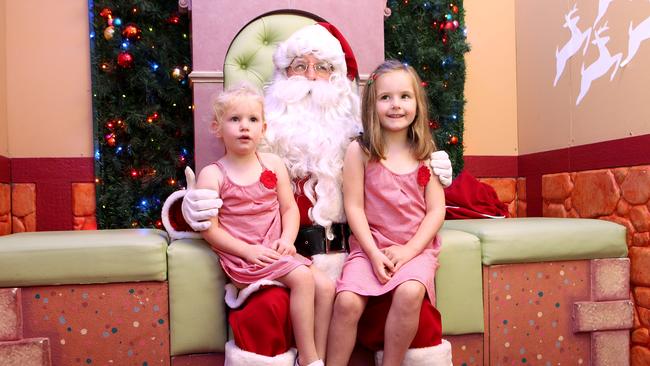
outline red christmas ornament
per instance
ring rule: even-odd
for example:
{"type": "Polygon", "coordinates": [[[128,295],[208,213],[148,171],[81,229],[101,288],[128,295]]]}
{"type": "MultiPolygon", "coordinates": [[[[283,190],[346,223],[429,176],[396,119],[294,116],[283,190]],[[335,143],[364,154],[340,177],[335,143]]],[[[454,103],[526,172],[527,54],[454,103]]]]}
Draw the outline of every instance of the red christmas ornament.
{"type": "Polygon", "coordinates": [[[455,30],[459,27],[459,23],[458,20],[453,20],[452,22],[453,30],[455,30]]]}
{"type": "Polygon", "coordinates": [[[118,65],[124,68],[128,68],[132,66],[134,60],[132,55],[130,53],[126,52],[123,51],[118,54],[117,61],[118,65]]]}
{"type": "Polygon", "coordinates": [[[439,128],[439,124],[438,122],[434,120],[430,120],[429,123],[429,127],[432,129],[437,129],[439,128]]]}
{"type": "Polygon", "coordinates": [[[130,24],[126,26],[122,32],[122,36],[132,41],[136,40],[141,38],[141,31],[137,26],[133,24],[130,24]]]}
{"type": "Polygon", "coordinates": [[[133,169],[132,169],[130,173],[131,177],[133,178],[137,178],[139,174],[137,170],[133,169]]]}
{"type": "Polygon", "coordinates": [[[156,112],[152,113],[154,114],[148,116],[147,118],[147,122],[149,123],[153,123],[155,121],[159,118],[159,114],[156,112]]]}
{"type": "Polygon", "coordinates": [[[426,81],[422,81],[421,84],[422,87],[425,88],[429,85],[428,84],[426,81]]]}
{"type": "Polygon", "coordinates": [[[157,228],[161,228],[162,226],[162,222],[161,220],[157,220],[155,223],[155,225],[157,228]]]}
{"type": "Polygon", "coordinates": [[[431,25],[431,28],[435,30],[437,30],[440,26],[439,22],[437,21],[433,21],[431,25]]]}
{"type": "Polygon", "coordinates": [[[272,171],[268,170],[264,170],[261,174],[260,179],[260,181],[266,188],[271,189],[275,188],[277,183],[277,176],[272,171]]]}
{"type": "Polygon", "coordinates": [[[455,136],[451,136],[449,140],[449,144],[454,145],[458,144],[459,140],[457,136],[453,135],[455,136]]]}
{"type": "Polygon", "coordinates": [[[180,20],[180,16],[176,13],[174,13],[168,18],[168,22],[171,24],[179,24],[180,20]]]}
{"type": "Polygon", "coordinates": [[[113,121],[108,121],[106,124],[107,129],[111,130],[111,132],[114,128],[115,127],[113,121]]]}
{"type": "Polygon", "coordinates": [[[457,14],[459,10],[458,6],[454,5],[452,7],[452,12],[457,14]]]}
{"type": "Polygon", "coordinates": [[[444,24],[444,29],[447,30],[453,30],[454,28],[453,22],[451,21],[446,21],[444,24]]]}
{"type": "Polygon", "coordinates": [[[108,8],[104,8],[100,11],[99,15],[104,18],[110,17],[112,14],[112,10],[108,8]]]}
{"type": "Polygon", "coordinates": [[[105,137],[107,144],[112,147],[115,146],[116,142],[115,135],[114,133],[109,133],[111,134],[107,134],[105,137]]]}

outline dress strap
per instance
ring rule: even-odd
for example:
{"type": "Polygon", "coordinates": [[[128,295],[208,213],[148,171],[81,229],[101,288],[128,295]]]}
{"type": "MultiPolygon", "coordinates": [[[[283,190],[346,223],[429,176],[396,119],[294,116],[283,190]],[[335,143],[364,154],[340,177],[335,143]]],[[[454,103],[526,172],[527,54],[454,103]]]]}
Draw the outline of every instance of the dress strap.
{"type": "Polygon", "coordinates": [[[212,163],[213,164],[220,170],[223,175],[225,175],[225,168],[220,160],[218,160],[212,163]]]}
{"type": "Polygon", "coordinates": [[[255,154],[259,163],[262,168],[263,171],[268,170],[269,170],[266,166],[262,161],[258,152],[256,150],[255,154]]]}
{"type": "Polygon", "coordinates": [[[221,173],[223,178],[222,185],[222,189],[225,183],[230,182],[227,172],[220,159],[212,163],[213,164],[218,168],[221,173]]]}

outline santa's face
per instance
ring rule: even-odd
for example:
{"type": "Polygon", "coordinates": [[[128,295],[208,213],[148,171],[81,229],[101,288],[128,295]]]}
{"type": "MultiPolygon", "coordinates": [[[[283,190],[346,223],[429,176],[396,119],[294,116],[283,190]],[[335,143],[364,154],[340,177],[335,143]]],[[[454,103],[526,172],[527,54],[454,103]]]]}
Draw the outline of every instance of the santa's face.
{"type": "Polygon", "coordinates": [[[310,54],[309,54],[294,58],[291,64],[286,70],[288,79],[294,76],[303,76],[309,80],[328,80],[334,70],[332,65],[329,63],[321,60],[310,54]]]}
{"type": "MultiPolygon", "coordinates": [[[[341,183],[344,152],[352,139],[359,134],[361,127],[359,121],[359,99],[349,80],[342,74],[337,74],[336,70],[327,80],[323,79],[310,80],[304,75],[289,75],[285,77],[284,72],[276,74],[274,81],[268,89],[265,101],[265,110],[269,127],[266,134],[266,148],[283,158],[292,179],[306,179],[302,192],[314,206],[308,215],[315,223],[328,228],[332,222],[344,222],[344,217],[341,183]]],[[[315,66],[311,65],[308,70],[311,72],[315,66]]],[[[316,60],[310,59],[310,63],[316,60]]]]}

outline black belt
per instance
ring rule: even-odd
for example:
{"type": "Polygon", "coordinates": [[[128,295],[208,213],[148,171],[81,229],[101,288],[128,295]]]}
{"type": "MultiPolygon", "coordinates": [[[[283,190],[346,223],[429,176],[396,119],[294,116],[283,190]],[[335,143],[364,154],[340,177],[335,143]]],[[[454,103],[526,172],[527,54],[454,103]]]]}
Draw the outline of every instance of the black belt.
{"type": "Polygon", "coordinates": [[[331,240],[328,240],[325,234],[325,228],[319,225],[305,226],[300,227],[295,243],[296,248],[298,253],[306,257],[310,257],[317,254],[340,252],[345,252],[349,250],[348,239],[350,235],[350,230],[348,225],[344,223],[342,224],[332,224],[332,231],[335,237],[331,240]]]}

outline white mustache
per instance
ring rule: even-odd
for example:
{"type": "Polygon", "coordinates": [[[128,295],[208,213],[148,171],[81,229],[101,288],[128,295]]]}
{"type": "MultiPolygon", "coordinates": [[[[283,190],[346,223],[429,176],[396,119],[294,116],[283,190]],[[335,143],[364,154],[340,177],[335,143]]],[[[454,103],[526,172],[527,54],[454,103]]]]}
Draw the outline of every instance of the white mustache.
{"type": "Polygon", "coordinates": [[[311,99],[311,104],[315,107],[319,107],[323,108],[335,105],[341,95],[341,90],[329,81],[323,80],[309,80],[302,76],[294,76],[285,80],[275,80],[272,92],[273,96],[287,105],[299,103],[306,103],[305,99],[311,99]]]}

